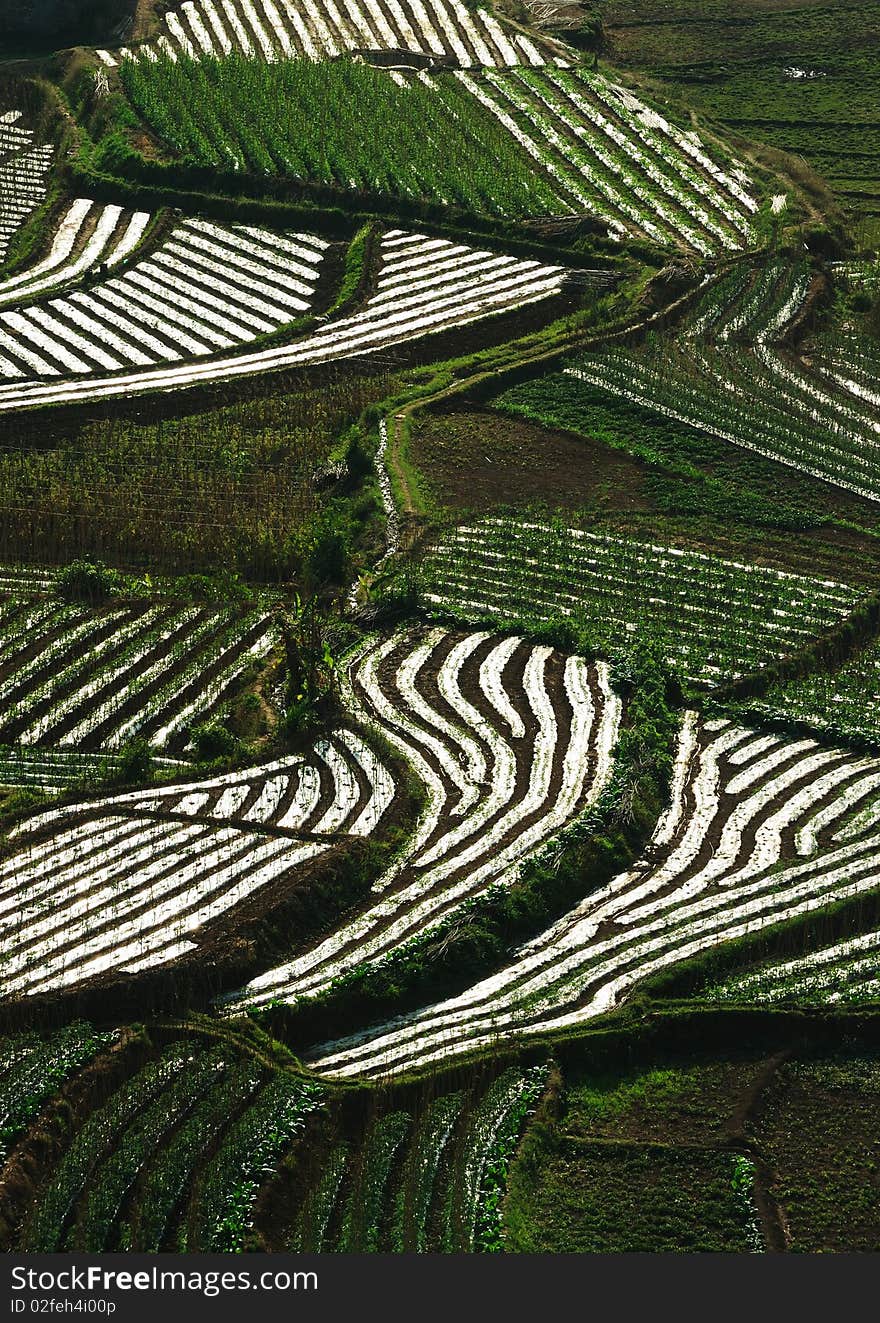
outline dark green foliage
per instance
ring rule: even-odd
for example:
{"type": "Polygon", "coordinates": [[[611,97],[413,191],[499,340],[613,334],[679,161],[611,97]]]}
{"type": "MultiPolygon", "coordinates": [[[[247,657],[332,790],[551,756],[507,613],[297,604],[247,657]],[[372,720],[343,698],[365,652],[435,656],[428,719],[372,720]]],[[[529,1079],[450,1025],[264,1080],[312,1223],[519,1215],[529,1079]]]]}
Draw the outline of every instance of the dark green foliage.
{"type": "Polygon", "coordinates": [[[880,293],[873,300],[870,306],[869,315],[867,319],[867,325],[869,333],[874,339],[880,340],[880,293]]]}
{"type": "Polygon", "coordinates": [[[858,933],[875,930],[880,924],[880,891],[842,901],[708,949],[699,955],[673,965],[645,982],[638,991],[637,997],[662,1002],[670,998],[698,999],[704,989],[758,969],[764,964],[801,957],[813,950],[834,944],[858,933]]]}
{"type": "Polygon", "coordinates": [[[119,751],[118,760],[108,780],[110,784],[117,784],[127,786],[142,784],[149,779],[152,769],[152,752],[148,743],[140,739],[134,739],[127,742],[119,751]]]}
{"type": "Polygon", "coordinates": [[[349,571],[350,561],[349,538],[345,529],[329,514],[320,521],[315,529],[312,542],[306,553],[306,574],[309,582],[315,587],[331,585],[342,585],[349,571]]]}
{"type": "Polygon", "coordinates": [[[352,481],[356,483],[361,482],[375,470],[373,460],[365,444],[362,431],[358,428],[353,428],[345,452],[345,462],[348,473],[352,481]]]}
{"type": "Polygon", "coordinates": [[[714,1252],[745,1252],[748,1248],[739,1199],[731,1186],[731,1158],[729,1153],[676,1150],[640,1145],[584,1144],[549,1135],[534,1187],[525,1197],[525,1206],[520,1206],[515,1235],[508,1233],[508,1250],[527,1253],[714,1252]]]}
{"type": "Polygon", "coordinates": [[[359,228],[347,249],[343,278],[330,312],[335,315],[348,311],[367,287],[376,236],[376,226],[371,222],[367,222],[359,228]]]}
{"type": "MultiPolygon", "coordinates": [[[[208,166],[260,175],[278,173],[374,195],[446,199],[472,211],[518,215],[559,209],[553,188],[537,175],[523,148],[453,77],[439,76],[436,91],[416,81],[402,89],[384,71],[350,61],[281,61],[270,65],[259,59],[230,56],[220,59],[124,62],[121,79],[133,104],[165,142],[181,153],[184,166],[208,166]]],[[[97,150],[97,163],[102,162],[103,144],[97,150]]]]}
{"type": "Polygon", "coordinates": [[[287,694],[287,707],[284,725],[286,735],[293,736],[317,724],[333,696],[336,679],[336,662],[331,646],[331,637],[316,598],[301,599],[296,597],[290,610],[280,618],[280,628],[285,657],[287,694]]]}
{"type": "Polygon", "coordinates": [[[119,581],[116,572],[100,562],[92,562],[85,560],[76,560],[59,572],[55,582],[55,591],[66,601],[93,605],[105,602],[117,590],[119,581]]]}
{"type": "Polygon", "coordinates": [[[9,1039],[0,1045],[0,1155],[5,1157],[13,1142],[74,1071],[80,1067],[111,1041],[111,1035],[98,1033],[91,1024],[76,1021],[43,1040],[35,1036],[9,1039]]]}
{"type": "Polygon", "coordinates": [[[191,739],[197,760],[201,762],[209,762],[234,756],[239,751],[239,741],[222,721],[213,721],[194,727],[191,731],[191,739]]]}
{"type": "Polygon", "coordinates": [[[175,1206],[185,1193],[199,1165],[205,1160],[208,1148],[255,1089],[259,1081],[260,1071],[253,1062],[247,1061],[230,1067],[222,1079],[201,1098],[191,1113],[151,1163],[136,1204],[136,1216],[125,1232],[130,1243],[123,1247],[149,1252],[159,1252],[175,1206]]]}

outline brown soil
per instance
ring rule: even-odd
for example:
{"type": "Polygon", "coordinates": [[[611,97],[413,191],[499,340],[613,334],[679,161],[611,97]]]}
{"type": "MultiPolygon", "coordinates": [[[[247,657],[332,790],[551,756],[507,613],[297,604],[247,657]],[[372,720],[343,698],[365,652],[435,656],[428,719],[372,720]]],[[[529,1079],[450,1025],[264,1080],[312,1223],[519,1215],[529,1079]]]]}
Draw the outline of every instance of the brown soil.
{"type": "Polygon", "coordinates": [[[458,511],[483,512],[506,505],[543,504],[571,511],[589,505],[611,510],[646,511],[652,507],[644,494],[644,465],[597,442],[501,416],[489,410],[475,408],[466,412],[424,413],[413,419],[409,451],[412,461],[422,474],[430,474],[430,494],[438,505],[458,511]]]}

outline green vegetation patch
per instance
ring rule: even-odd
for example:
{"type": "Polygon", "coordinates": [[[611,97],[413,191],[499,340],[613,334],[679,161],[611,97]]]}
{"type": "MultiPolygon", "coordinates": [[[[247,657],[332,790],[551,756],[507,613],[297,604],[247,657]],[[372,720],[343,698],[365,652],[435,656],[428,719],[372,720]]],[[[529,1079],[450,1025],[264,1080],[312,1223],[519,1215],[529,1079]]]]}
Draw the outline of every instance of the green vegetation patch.
{"type": "MultiPolygon", "coordinates": [[[[399,86],[385,71],[349,61],[289,61],[267,64],[263,60],[233,57],[125,62],[120,75],[132,104],[164,142],[182,157],[184,164],[265,175],[277,174],[375,194],[444,201],[472,211],[517,216],[559,210],[555,190],[538,175],[525,151],[453,77],[438,76],[430,89],[416,79],[399,86]]],[[[111,136],[98,151],[97,164],[119,165],[117,139],[111,136]]]]}
{"type": "Polygon", "coordinates": [[[633,1144],[590,1143],[561,1136],[547,1139],[539,1159],[532,1155],[532,1179],[526,1183],[519,1171],[513,1178],[506,1217],[507,1247],[510,1251],[532,1253],[684,1252],[746,1252],[750,1247],[741,1202],[734,1184],[734,1155],[724,1152],[633,1144]]]}
{"type": "Polygon", "coordinates": [[[876,1055],[841,1055],[834,1060],[794,1061],[782,1067],[753,1127],[754,1138],[776,1177],[770,1190],[782,1208],[788,1233],[788,1247],[794,1252],[846,1251],[877,1251],[880,1220],[880,1142],[876,1122],[880,1100],[880,1061],[876,1055]]]}
{"type": "Polygon", "coordinates": [[[296,393],[273,392],[230,404],[197,406],[170,418],[159,402],[149,401],[133,416],[102,417],[96,420],[46,419],[23,424],[0,445],[0,556],[6,560],[56,563],[72,557],[92,556],[175,571],[224,569],[264,580],[289,579],[305,570],[329,520],[346,539],[349,511],[336,501],[346,493],[345,473],[335,474],[329,463],[334,445],[370,402],[385,395],[395,383],[386,374],[364,377],[349,374],[320,388],[302,385],[296,393]],[[329,480],[323,486],[316,476],[327,467],[329,480]]]}

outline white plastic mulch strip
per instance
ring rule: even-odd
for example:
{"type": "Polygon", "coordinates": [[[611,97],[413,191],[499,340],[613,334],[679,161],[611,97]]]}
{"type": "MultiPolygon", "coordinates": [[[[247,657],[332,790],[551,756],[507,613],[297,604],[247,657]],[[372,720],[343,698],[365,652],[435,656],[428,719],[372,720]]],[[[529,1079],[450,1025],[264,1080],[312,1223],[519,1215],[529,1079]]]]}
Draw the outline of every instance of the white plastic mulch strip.
{"type": "Polygon", "coordinates": [[[141,971],[197,949],[201,928],[322,855],[336,843],[372,832],[387,812],[395,793],[394,779],[378,755],[357,732],[343,728],[317,743],[309,756],[289,755],[270,763],[205,780],[89,800],[34,816],[16,829],[17,853],[0,863],[0,928],[6,950],[1,983],[5,995],[26,995],[65,987],[122,967],[141,971]],[[305,812],[292,813],[311,770],[314,789],[305,812]]]}

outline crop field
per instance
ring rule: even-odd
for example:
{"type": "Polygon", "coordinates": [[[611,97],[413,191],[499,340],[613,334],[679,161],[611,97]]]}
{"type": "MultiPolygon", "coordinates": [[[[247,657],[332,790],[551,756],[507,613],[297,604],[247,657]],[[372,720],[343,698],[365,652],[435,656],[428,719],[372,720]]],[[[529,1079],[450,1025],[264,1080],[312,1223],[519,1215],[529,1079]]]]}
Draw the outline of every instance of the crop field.
{"type": "Polygon", "coordinates": [[[108,68],[130,56],[143,61],[194,59],[235,53],[271,62],[296,56],[314,60],[332,58],[348,52],[388,52],[399,57],[400,64],[423,63],[408,57],[421,56],[425,65],[448,62],[464,65],[491,65],[542,64],[546,57],[523,32],[510,31],[487,9],[466,5],[459,0],[395,0],[384,6],[373,0],[356,0],[352,4],[338,5],[332,0],[319,0],[302,8],[269,0],[191,0],[165,13],[163,33],[154,41],[141,46],[97,53],[108,68]]]}
{"type": "MultiPolygon", "coordinates": [[[[78,1123],[41,1188],[38,1205],[14,1220],[17,1245],[36,1253],[62,1250],[227,1251],[263,1247],[334,1251],[417,1250],[497,1250],[502,1233],[500,1201],[519,1138],[535,1112],[548,1083],[546,1066],[513,1067],[486,1075],[467,1088],[435,1095],[412,1089],[401,1107],[378,1112],[372,1120],[343,1112],[329,1090],[261,1060],[250,1044],[231,1039],[213,1047],[177,1038],[161,1049],[134,1041],[127,1044],[132,1065],[104,1102],[78,1123]],[[285,1152],[302,1153],[307,1138],[325,1155],[320,1169],[306,1163],[285,1183],[276,1167],[285,1152]]],[[[48,1039],[5,1039],[2,1084],[37,1080],[51,1103],[51,1088],[111,1046],[87,1024],[76,1024],[48,1039]]],[[[18,1114],[9,1114],[10,1139],[24,1129],[18,1114]]]]}
{"type": "Polygon", "coordinates": [[[443,1094],[411,1110],[386,1111],[363,1131],[338,1140],[317,1178],[297,1187],[296,1215],[286,1232],[287,1249],[316,1252],[446,1252],[491,1251],[499,1247],[501,1228],[500,1200],[515,1146],[546,1085],[547,1069],[541,1065],[525,1070],[514,1068],[501,1073],[484,1088],[443,1094]]]}
{"type": "Polygon", "coordinates": [[[126,62],[121,68],[121,80],[132,104],[163,141],[189,161],[226,170],[285,175],[379,195],[440,200],[476,211],[515,216],[551,214],[566,207],[556,181],[535,171],[525,149],[453,77],[397,84],[384,69],[348,62],[287,61],[271,67],[250,57],[170,61],[167,57],[157,62],[126,62]],[[448,156],[440,144],[456,142],[448,156]],[[183,106],[195,106],[198,110],[182,115],[183,106]]]}
{"type": "MultiPolygon", "coordinates": [[[[354,423],[363,409],[395,388],[395,375],[376,366],[372,375],[351,375],[320,387],[306,386],[293,397],[280,390],[226,404],[205,402],[178,417],[147,409],[126,416],[88,417],[51,422],[41,413],[4,432],[0,448],[0,545],[8,558],[24,558],[38,565],[63,565],[75,558],[105,558],[177,574],[192,571],[214,573],[219,566],[272,583],[299,577],[324,516],[314,475],[327,465],[339,432],[354,423]]],[[[39,571],[24,572],[26,587],[39,571]]]]}
{"type": "Polygon", "coordinates": [[[664,246],[678,246],[705,254],[750,246],[758,207],[747,174],[738,166],[723,168],[699,139],[682,131],[623,88],[600,76],[555,68],[425,74],[393,82],[386,70],[344,63],[287,62],[271,67],[253,59],[126,61],[121,79],[131,102],[163,140],[189,161],[226,170],[282,174],[377,194],[431,199],[505,216],[585,213],[607,223],[609,235],[618,239],[629,233],[664,246]],[[448,155],[437,150],[440,142],[455,143],[448,155]],[[422,145],[418,153],[409,142],[410,134],[422,145]],[[408,126],[402,142],[399,125],[408,126]]]}
{"type": "Polygon", "coordinates": [[[794,154],[822,176],[839,196],[867,215],[876,215],[878,203],[877,45],[880,40],[880,10],[876,4],[837,0],[819,5],[799,0],[778,4],[757,0],[738,6],[692,0],[634,5],[630,0],[604,0],[602,7],[609,50],[616,62],[640,71],[711,118],[748,139],[794,154]]]}
{"type": "Polygon", "coordinates": [[[848,1004],[855,1005],[876,1000],[880,979],[880,933],[868,932],[827,947],[819,948],[804,956],[767,965],[749,974],[706,989],[706,999],[721,1002],[739,1002],[763,1004],[789,1003],[848,1004]]]}
{"type": "Polygon", "coordinates": [[[819,279],[811,270],[773,263],[754,275],[741,269],[710,285],[686,326],[675,338],[653,339],[639,351],[619,350],[592,355],[572,363],[567,370],[577,378],[612,395],[764,455],[873,500],[880,499],[880,473],[876,453],[880,424],[876,393],[872,391],[870,345],[851,335],[818,337],[816,362],[792,349],[786,338],[808,310],[819,279]]]}
{"type": "Polygon", "coordinates": [[[82,19],[67,0],[31,0],[1,22],[0,166],[0,1253],[85,1255],[381,1255],[847,1252],[880,1246],[877,1023],[880,993],[880,7],[851,0],[524,0],[96,0],[82,19]]]}
{"type": "Polygon", "coordinates": [[[131,211],[115,204],[101,205],[87,198],[78,198],[71,203],[58,224],[48,254],[25,270],[0,280],[0,307],[15,305],[74,283],[101,268],[110,270],[126,261],[144,239],[152,219],[149,212],[131,211]]]}
{"type": "Polygon", "coordinates": [[[875,811],[863,813],[880,789],[880,762],[808,740],[787,740],[719,720],[703,723],[692,711],[684,716],[676,754],[671,804],[658,823],[645,856],[521,950],[508,967],[454,999],[352,1039],[320,1047],[314,1058],[320,1071],[334,1075],[384,1074],[497,1044],[511,1029],[534,1036],[563,1031],[613,1008],[641,979],[709,948],[877,888],[880,862],[875,811]]]}
{"type": "Polygon", "coordinates": [[[234,1251],[242,1246],[265,1165],[302,1133],[311,1115],[322,1105],[322,1090],[285,1074],[273,1074],[258,1063],[224,1049],[197,1048],[181,1039],[150,1059],[89,1116],[74,1135],[41,1193],[40,1203],[20,1228],[20,1246],[28,1251],[159,1249],[168,1238],[175,1249],[234,1251]],[[198,1172],[198,1200],[182,1214],[178,1204],[198,1172]],[[204,1144],[211,1146],[211,1165],[203,1170],[204,1144]]]}
{"type": "Polygon", "coordinates": [[[775,657],[796,651],[843,619],[859,603],[860,590],[841,583],[809,579],[770,568],[733,562],[678,547],[662,546],[555,524],[539,524],[496,517],[456,528],[428,550],[422,566],[422,591],[426,604],[437,613],[474,621],[515,619],[527,604],[528,617],[543,624],[566,619],[577,624],[594,649],[608,651],[625,644],[630,636],[655,635],[668,651],[668,663],[688,679],[708,681],[762,667],[775,657]]]}
{"type": "Polygon", "coordinates": [[[778,715],[827,732],[831,738],[876,740],[880,734],[880,650],[875,642],[866,647],[837,669],[818,671],[799,679],[772,685],[763,699],[756,700],[755,711],[771,716],[778,715]]]}
{"type": "MultiPolygon", "coordinates": [[[[221,227],[206,221],[189,221],[175,229],[147,259],[137,261],[122,275],[98,281],[88,289],[35,304],[26,302],[33,290],[25,285],[21,309],[0,311],[0,377],[21,381],[145,367],[216,353],[275,332],[309,310],[325,242],[310,235],[279,235],[252,227],[221,227]]],[[[4,404],[21,399],[17,386],[2,388],[4,404]]],[[[116,228],[118,208],[105,208],[101,219],[116,228]]],[[[104,260],[112,267],[118,248],[104,260]]]]}
{"type": "Polygon", "coordinates": [[[33,134],[22,122],[22,111],[4,108],[0,116],[0,266],[5,259],[10,241],[26,218],[42,203],[46,194],[46,182],[55,152],[52,143],[36,145],[33,134]]]}
{"type": "Polygon", "coordinates": [[[7,944],[1,973],[5,995],[23,995],[70,986],[109,971],[148,969],[196,952],[200,931],[265,890],[270,894],[338,843],[373,832],[394,798],[394,780],[382,762],[357,733],[341,730],[315,743],[310,755],[273,760],[258,767],[156,792],[135,792],[36,814],[14,833],[15,851],[0,867],[0,886],[8,897],[3,923],[7,944]],[[27,892],[29,911],[19,910],[14,897],[27,892]]]}
{"type": "MultiPolygon", "coordinates": [[[[877,1052],[867,1049],[809,1054],[737,1047],[655,1055],[644,1067],[613,1060],[599,1071],[584,1051],[568,1050],[562,1063],[513,1064],[486,1070],[456,1086],[408,1085],[372,1109],[343,1107],[330,1089],[259,1058],[259,1046],[243,1039],[211,1044],[178,1038],[154,1047],[130,1035],[114,1047],[82,1022],[47,1039],[3,1041],[3,1083],[27,1079],[34,1096],[62,1080],[84,1080],[122,1050],[129,1053],[125,1070],[92,1111],[77,1119],[28,1204],[4,1198],[4,1225],[14,1247],[34,1251],[181,1251],[459,1252],[720,1251],[747,1253],[871,1247],[877,1207],[871,1179],[877,1087],[877,1052]],[[841,1200],[852,1214],[845,1237],[838,1222],[841,1200]]],[[[16,1119],[11,1158],[26,1170],[32,1134],[16,1119]]],[[[48,1091],[42,1115],[50,1120],[58,1103],[48,1091]]]]}
{"type": "Polygon", "coordinates": [[[705,254],[751,246],[757,202],[750,192],[750,181],[740,165],[724,170],[696,136],[683,132],[635,96],[601,76],[564,69],[519,70],[514,73],[485,72],[479,77],[462,72],[456,76],[490,112],[494,114],[539,165],[553,176],[569,210],[593,212],[608,219],[616,235],[633,232],[663,246],[678,246],[705,254]]]}
{"type": "Polygon", "coordinates": [[[620,713],[619,701],[609,688],[607,666],[595,666],[517,637],[431,628],[402,632],[366,648],[350,667],[348,698],[353,713],[383,736],[406,758],[426,788],[427,806],[404,853],[374,884],[375,902],[358,917],[302,957],[262,974],[225,1005],[228,1011],[315,994],[355,965],[379,959],[456,911],[463,903],[492,887],[508,883],[522,863],[597,799],[607,783],[620,713]]]}
{"type": "Polygon", "coordinates": [[[136,735],[159,749],[167,744],[186,743],[189,727],[211,715],[253,661],[266,658],[276,640],[270,612],[144,601],[101,609],[68,604],[49,594],[32,596],[13,592],[0,598],[0,674],[3,688],[0,703],[0,738],[6,743],[68,747],[85,751],[111,750],[136,735]]]}
{"type": "MultiPolygon", "coordinates": [[[[0,414],[38,405],[102,401],[243,378],[252,375],[379,353],[404,342],[560,295],[569,276],[565,268],[528,259],[519,259],[400,230],[387,230],[383,236],[377,287],[361,310],[278,348],[224,354],[223,348],[255,339],[257,334],[226,320],[203,309],[203,321],[193,312],[177,309],[178,298],[169,288],[164,297],[137,291],[154,283],[150,274],[133,283],[133,301],[110,290],[132,322],[139,348],[129,348],[127,362],[142,365],[102,377],[95,365],[92,376],[79,376],[86,365],[66,348],[70,337],[57,321],[54,340],[38,327],[46,319],[39,308],[28,318],[20,314],[0,314],[11,319],[10,352],[30,355],[31,378],[0,387],[0,414]],[[42,356],[22,347],[25,334],[37,334],[42,356]],[[169,317],[178,328],[165,338],[161,330],[163,316],[169,317]],[[47,363],[53,347],[66,371],[47,363]],[[45,374],[70,377],[59,384],[47,384],[45,374]],[[159,358],[170,364],[165,368],[148,367],[159,358]],[[199,355],[212,357],[200,365],[199,355]]],[[[230,249],[211,236],[202,245],[200,223],[193,222],[195,282],[203,282],[219,272],[239,287],[249,307],[278,309],[277,298],[286,303],[291,315],[306,308],[304,283],[283,292],[284,278],[279,270],[262,282],[260,262],[234,259],[238,248],[250,249],[257,241],[251,236],[233,237],[230,249]],[[217,260],[230,251],[231,272],[217,260]],[[213,252],[204,261],[199,254],[204,246],[213,252]]],[[[122,363],[104,350],[95,350],[109,360],[102,366],[122,369],[122,363]]],[[[176,240],[170,243],[175,272],[180,269],[176,240]]],[[[291,243],[299,250],[299,242],[279,238],[278,244],[291,243]]],[[[65,307],[80,295],[57,301],[65,307]]],[[[601,271],[596,274],[600,286],[607,277],[601,271]]],[[[0,333],[0,353],[6,342],[0,333]]],[[[97,292],[104,299],[104,285],[97,292]]]]}
{"type": "Polygon", "coordinates": [[[529,1138],[511,1172],[503,1225],[508,1248],[516,1252],[653,1251],[806,1252],[860,1247],[871,1251],[876,1241],[877,1201],[872,1179],[875,1141],[869,1117],[876,1098],[876,1055],[872,1050],[804,1055],[783,1043],[781,1052],[732,1049],[707,1059],[700,1053],[662,1055],[645,1068],[634,1069],[622,1060],[599,1072],[585,1054],[567,1059],[563,1072],[565,1100],[562,1117],[529,1138]],[[842,1206],[851,1220],[842,1235],[838,1218],[842,1206]]]}

